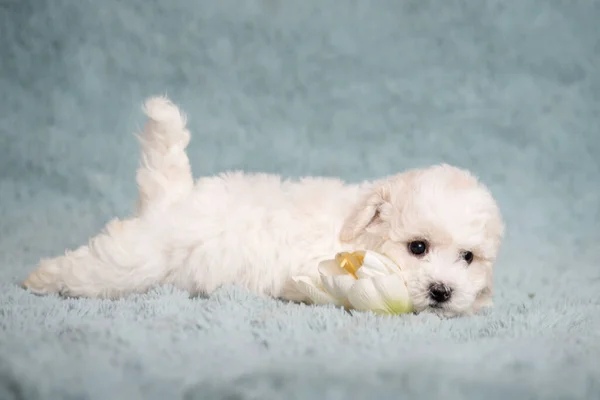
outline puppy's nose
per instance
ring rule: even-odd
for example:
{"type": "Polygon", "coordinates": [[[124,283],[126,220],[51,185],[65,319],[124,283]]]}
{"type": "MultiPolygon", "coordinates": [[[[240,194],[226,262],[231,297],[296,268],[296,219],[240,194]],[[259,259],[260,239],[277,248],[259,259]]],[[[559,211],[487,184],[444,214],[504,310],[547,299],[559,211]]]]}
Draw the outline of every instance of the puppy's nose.
{"type": "Polygon", "coordinates": [[[452,294],[452,289],[444,284],[440,283],[434,283],[429,286],[429,297],[437,303],[443,303],[449,300],[452,294]]]}

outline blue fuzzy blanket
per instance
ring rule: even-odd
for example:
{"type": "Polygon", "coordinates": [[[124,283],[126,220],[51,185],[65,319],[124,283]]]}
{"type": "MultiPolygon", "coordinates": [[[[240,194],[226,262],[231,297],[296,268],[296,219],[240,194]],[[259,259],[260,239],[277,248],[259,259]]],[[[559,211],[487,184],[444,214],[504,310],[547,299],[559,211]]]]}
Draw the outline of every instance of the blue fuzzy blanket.
{"type": "Polygon", "coordinates": [[[472,1],[200,0],[0,0],[0,399],[414,399],[600,399],[600,19],[600,1],[472,1]],[[168,287],[117,301],[36,297],[18,287],[39,259],[83,243],[111,218],[133,211],[138,150],[134,135],[142,120],[140,106],[147,96],[166,93],[187,111],[193,136],[189,151],[196,176],[232,169],[281,173],[287,176],[336,175],[353,182],[443,161],[473,170],[495,192],[509,227],[496,272],[496,308],[477,317],[445,320],[429,315],[386,317],[259,299],[236,287],[225,287],[209,298],[189,298],[188,294],[168,287]]]}

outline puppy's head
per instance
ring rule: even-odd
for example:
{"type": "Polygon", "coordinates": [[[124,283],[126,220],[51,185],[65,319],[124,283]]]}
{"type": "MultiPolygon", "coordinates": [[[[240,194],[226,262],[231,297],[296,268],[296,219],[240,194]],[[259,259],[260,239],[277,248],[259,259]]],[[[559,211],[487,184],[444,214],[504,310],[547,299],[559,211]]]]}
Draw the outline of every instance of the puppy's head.
{"type": "Polygon", "coordinates": [[[355,247],[384,252],[407,271],[407,286],[417,312],[430,311],[445,316],[469,314],[492,304],[493,280],[493,265],[498,253],[504,230],[504,225],[497,205],[489,191],[467,171],[446,165],[438,165],[426,169],[414,170],[374,183],[348,216],[339,235],[342,241],[355,247]]]}

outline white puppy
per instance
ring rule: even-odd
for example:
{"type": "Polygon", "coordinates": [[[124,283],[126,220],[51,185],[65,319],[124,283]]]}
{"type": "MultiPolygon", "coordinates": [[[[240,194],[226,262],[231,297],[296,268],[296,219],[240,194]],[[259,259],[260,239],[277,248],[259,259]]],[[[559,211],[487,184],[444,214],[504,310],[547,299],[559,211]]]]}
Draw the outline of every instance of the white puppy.
{"type": "Polygon", "coordinates": [[[492,303],[492,268],[498,252],[504,229],[499,209],[489,191],[466,171],[446,165],[410,171],[377,181],[354,185],[330,178],[306,178],[291,182],[274,175],[233,173],[199,179],[195,184],[185,150],[190,138],[184,115],[168,99],[157,97],[148,100],[144,106],[148,120],[140,138],[142,161],[136,177],[140,192],[137,214],[128,219],[111,221],[102,233],[90,239],[88,244],[57,258],[42,260],[37,269],[24,282],[25,287],[38,294],[58,293],[62,295],[113,298],[146,291],[154,285],[171,284],[195,294],[209,294],[224,284],[237,284],[257,294],[306,302],[290,285],[290,277],[296,275],[316,276],[318,263],[340,251],[366,249],[383,252],[409,271],[408,289],[417,311],[430,311],[447,316],[468,314],[492,303]]]}

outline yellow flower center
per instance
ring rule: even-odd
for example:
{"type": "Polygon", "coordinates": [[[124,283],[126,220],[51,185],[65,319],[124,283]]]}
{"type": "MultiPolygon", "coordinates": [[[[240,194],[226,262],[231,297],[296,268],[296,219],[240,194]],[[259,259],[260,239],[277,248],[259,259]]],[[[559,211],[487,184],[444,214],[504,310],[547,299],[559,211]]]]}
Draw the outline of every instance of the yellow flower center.
{"type": "Polygon", "coordinates": [[[358,279],[356,272],[364,263],[365,253],[364,251],[357,251],[351,253],[347,252],[343,252],[336,254],[335,258],[335,262],[345,271],[356,279],[358,279]]]}

